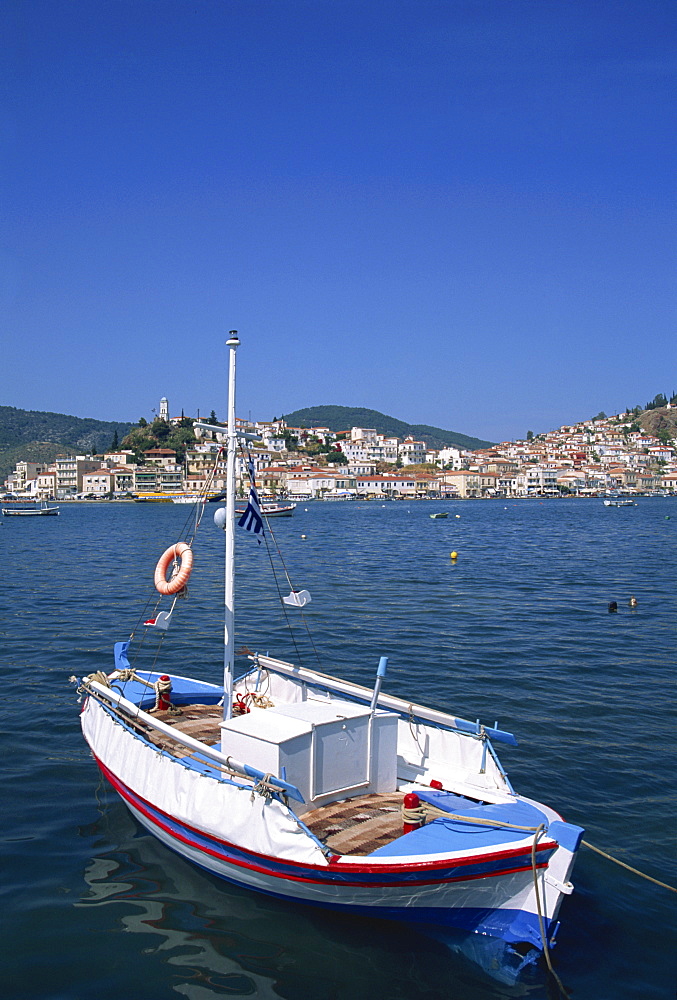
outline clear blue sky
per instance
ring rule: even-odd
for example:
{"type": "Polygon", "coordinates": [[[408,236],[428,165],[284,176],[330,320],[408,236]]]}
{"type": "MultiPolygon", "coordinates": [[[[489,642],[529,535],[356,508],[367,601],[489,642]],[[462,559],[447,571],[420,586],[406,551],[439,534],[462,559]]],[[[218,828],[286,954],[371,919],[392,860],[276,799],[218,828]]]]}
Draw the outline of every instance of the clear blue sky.
{"type": "Polygon", "coordinates": [[[371,407],[399,418],[502,441],[619,409],[677,389],[675,318],[675,66],[677,6],[673,0],[5,0],[0,6],[1,235],[0,242],[0,404],[115,420],[150,418],[162,395],[169,397],[170,413],[225,412],[226,331],[240,330],[238,413],[265,420],[303,406],[334,404],[371,407]]]}

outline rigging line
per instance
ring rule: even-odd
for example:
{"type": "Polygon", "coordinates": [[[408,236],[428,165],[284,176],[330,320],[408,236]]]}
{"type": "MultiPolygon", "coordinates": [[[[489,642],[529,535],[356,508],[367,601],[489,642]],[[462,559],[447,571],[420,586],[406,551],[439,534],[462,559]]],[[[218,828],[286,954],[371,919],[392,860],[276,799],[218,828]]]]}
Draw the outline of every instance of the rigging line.
{"type": "Polygon", "coordinates": [[[261,508],[267,527],[274,542],[276,550],[282,566],[290,590],[294,589],[279,545],[273,529],[270,523],[270,519],[267,515],[264,508],[261,508]]]}
{"type": "MultiPolygon", "coordinates": [[[[267,527],[274,542],[277,553],[283,568],[288,585],[291,591],[295,590],[287,570],[281,550],[274,532],[270,523],[270,519],[265,514],[265,512],[262,508],[262,513],[265,518],[267,527]]],[[[303,624],[310,643],[313,649],[318,666],[322,667],[322,662],[312,636],[308,622],[302,610],[300,612],[303,624]]],[[[285,609],[285,616],[287,614],[285,609]]]]}
{"type": "Polygon", "coordinates": [[[300,614],[309,640],[312,646],[318,666],[322,668],[323,664],[318,651],[315,645],[314,641],[308,622],[302,609],[301,608],[300,614]]]}
{"type": "Polygon", "coordinates": [[[269,544],[266,536],[264,536],[266,541],[266,548],[278,595],[285,619],[296,653],[299,665],[302,665],[302,658],[286,608],[282,599],[282,595],[269,544]]]}
{"type": "MultiPolygon", "coordinates": [[[[264,535],[268,557],[270,562],[276,587],[285,618],[286,624],[293,642],[299,664],[301,664],[301,654],[297,644],[291,621],[287,612],[282,596],[268,538],[268,533],[273,542],[283,570],[287,583],[292,592],[294,588],[280,548],[269,518],[266,514],[265,509],[262,505],[260,509],[268,530],[264,535]]],[[[321,668],[322,664],[305,616],[301,612],[301,617],[309,640],[314,652],[317,663],[321,668]]],[[[239,447],[242,459],[246,460],[251,457],[240,442],[239,447]]]]}
{"type": "MultiPolygon", "coordinates": [[[[179,534],[180,538],[186,537],[188,545],[192,546],[203,516],[206,504],[206,498],[214,480],[220,459],[224,449],[222,447],[217,450],[213,465],[206,479],[203,489],[200,494],[205,499],[196,501],[199,510],[194,514],[192,510],[187,516],[179,534]],[[191,534],[189,531],[189,524],[195,516],[195,526],[191,534]]],[[[161,604],[162,596],[151,590],[131,632],[130,640],[134,638],[142,623],[150,617],[149,612],[150,607],[156,616],[161,604]]],[[[139,648],[143,646],[148,634],[144,632],[138,642],[139,648]]],[[[176,602],[172,602],[172,611],[176,602]]],[[[138,650],[135,655],[135,661],[138,654],[138,650]]]]}
{"type": "Polygon", "coordinates": [[[219,462],[223,453],[223,447],[220,447],[215,455],[214,463],[207,476],[203,488],[199,491],[198,498],[193,506],[197,508],[196,512],[192,506],[190,512],[187,516],[180,534],[180,538],[185,535],[188,545],[192,545],[195,538],[203,516],[206,506],[208,493],[212,488],[219,462]],[[189,531],[189,526],[194,519],[195,523],[194,528],[189,531]]]}

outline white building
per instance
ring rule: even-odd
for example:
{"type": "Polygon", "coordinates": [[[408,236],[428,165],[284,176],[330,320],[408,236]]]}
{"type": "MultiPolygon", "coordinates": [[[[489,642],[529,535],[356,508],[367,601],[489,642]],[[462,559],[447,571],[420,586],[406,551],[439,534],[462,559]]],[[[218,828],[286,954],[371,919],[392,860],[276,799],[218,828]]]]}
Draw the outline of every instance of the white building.
{"type": "Polygon", "coordinates": [[[465,453],[459,449],[450,447],[439,450],[437,457],[437,463],[442,467],[450,467],[455,470],[460,470],[462,467],[462,457],[465,453]]]}
{"type": "Polygon", "coordinates": [[[424,441],[418,441],[409,436],[398,446],[398,454],[403,466],[424,463],[426,458],[426,445],[424,441]]]}

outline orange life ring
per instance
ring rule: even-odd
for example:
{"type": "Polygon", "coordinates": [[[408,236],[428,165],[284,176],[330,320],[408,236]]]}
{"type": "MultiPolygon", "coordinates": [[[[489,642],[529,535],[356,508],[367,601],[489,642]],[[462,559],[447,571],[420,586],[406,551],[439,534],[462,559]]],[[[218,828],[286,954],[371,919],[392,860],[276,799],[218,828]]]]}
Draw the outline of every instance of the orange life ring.
{"type": "Polygon", "coordinates": [[[171,546],[163,553],[158,562],[155,570],[154,583],[156,590],[160,593],[166,595],[174,594],[185,588],[192,570],[193,558],[192,549],[184,542],[178,542],[171,546]],[[175,571],[169,580],[166,579],[166,573],[169,565],[178,558],[181,564],[175,571]]]}

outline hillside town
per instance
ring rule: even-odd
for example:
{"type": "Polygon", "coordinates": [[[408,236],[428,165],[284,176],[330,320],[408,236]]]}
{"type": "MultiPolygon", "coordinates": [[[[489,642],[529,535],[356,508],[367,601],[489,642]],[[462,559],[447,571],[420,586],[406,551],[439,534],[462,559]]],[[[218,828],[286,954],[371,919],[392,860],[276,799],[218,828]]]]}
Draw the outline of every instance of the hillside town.
{"type": "MultiPolygon", "coordinates": [[[[291,499],[512,498],[677,493],[677,443],[666,432],[654,437],[637,424],[635,410],[609,417],[605,415],[545,433],[475,451],[452,447],[434,450],[421,440],[383,436],[373,428],[351,427],[337,433],[326,427],[292,427],[282,419],[265,422],[238,420],[238,430],[257,437],[248,445],[262,497],[291,499]]],[[[49,465],[20,460],[4,484],[5,498],[40,500],[53,499],[172,499],[184,496],[214,495],[226,487],[225,447],[227,428],[214,420],[207,424],[169,415],[168,399],[162,398],[157,421],[170,426],[193,424],[193,436],[180,459],[173,448],[153,447],[139,452],[122,446],[100,455],[62,455],[49,465]]],[[[237,474],[240,492],[247,491],[247,454],[241,453],[237,474]]],[[[677,410],[677,403],[665,401],[665,411],[677,410]]]]}

